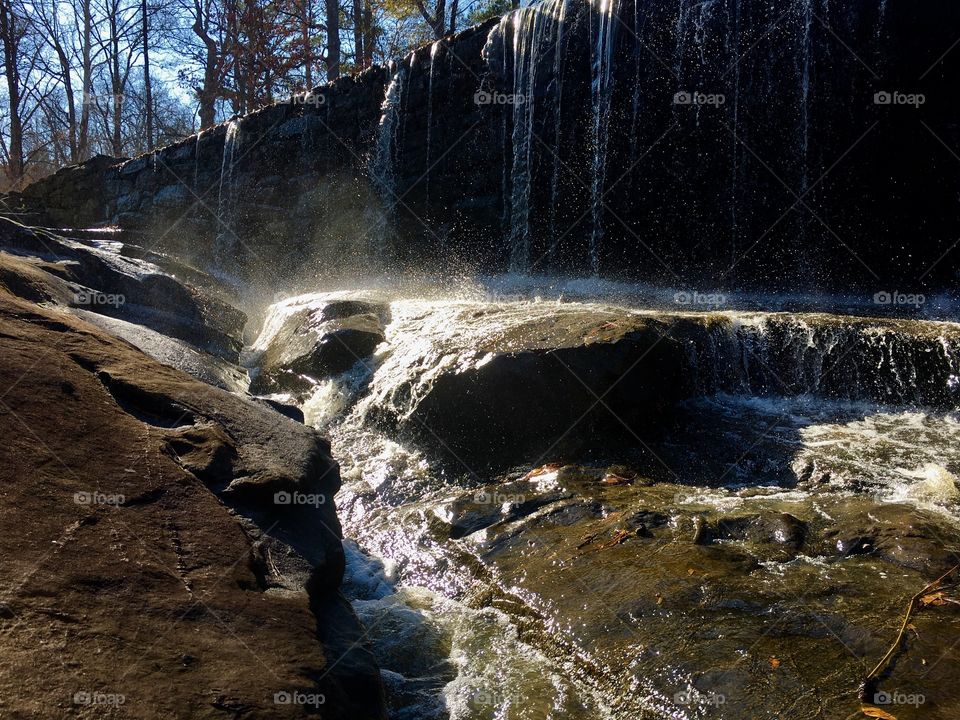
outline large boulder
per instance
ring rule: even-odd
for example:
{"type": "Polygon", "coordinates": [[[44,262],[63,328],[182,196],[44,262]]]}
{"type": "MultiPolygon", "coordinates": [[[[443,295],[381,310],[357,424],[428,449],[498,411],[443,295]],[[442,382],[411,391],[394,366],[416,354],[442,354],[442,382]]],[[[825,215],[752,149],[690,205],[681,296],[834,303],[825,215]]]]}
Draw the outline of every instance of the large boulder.
{"type": "Polygon", "coordinates": [[[0,217],[0,250],[43,261],[47,270],[55,274],[66,283],[63,294],[68,305],[129,321],[191,344],[204,352],[232,362],[238,361],[246,316],[210,289],[217,284],[211,279],[194,270],[189,282],[180,279],[184,265],[167,263],[169,270],[162,268],[155,260],[164,261],[155,254],[146,260],[143,252],[129,252],[120,237],[111,242],[95,236],[70,238],[40,228],[28,228],[0,217]],[[182,271],[173,275],[170,270],[182,271]]]}
{"type": "Polygon", "coordinates": [[[307,392],[317,380],[345,372],[371,356],[385,338],[384,327],[389,318],[389,309],[385,304],[353,299],[326,301],[299,306],[296,301],[280,306],[275,312],[285,313],[276,331],[263,340],[262,351],[257,362],[258,371],[250,387],[254,392],[267,393],[290,391],[297,393],[307,392]]]}
{"type": "Polygon", "coordinates": [[[394,303],[394,313],[401,330],[389,339],[388,355],[377,368],[368,410],[403,438],[430,450],[457,473],[481,474],[487,469],[606,453],[623,446],[638,447],[668,421],[673,409],[691,390],[685,374],[686,358],[683,346],[671,337],[668,324],[619,310],[564,304],[508,305],[441,303],[394,303]]]}
{"type": "Polygon", "coordinates": [[[11,286],[40,294],[57,291],[57,282],[23,260],[0,272],[0,386],[0,429],[6,439],[0,448],[0,549],[8,581],[0,608],[0,654],[6,669],[0,682],[0,714],[11,717],[282,718],[321,713],[323,717],[380,718],[384,716],[381,683],[373,659],[363,648],[361,627],[338,590],[345,562],[333,499],[340,475],[325,440],[313,430],[258,403],[209,386],[149,358],[126,343],[68,313],[12,296],[11,286]]]}

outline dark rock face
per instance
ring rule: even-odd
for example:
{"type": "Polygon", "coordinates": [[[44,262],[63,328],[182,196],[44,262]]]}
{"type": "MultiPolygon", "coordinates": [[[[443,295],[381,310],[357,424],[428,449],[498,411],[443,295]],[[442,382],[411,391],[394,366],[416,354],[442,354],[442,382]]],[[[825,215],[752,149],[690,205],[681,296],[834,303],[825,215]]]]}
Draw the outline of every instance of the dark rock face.
{"type": "Polygon", "coordinates": [[[312,386],[313,381],[345,372],[373,354],[378,345],[385,340],[383,323],[390,313],[386,305],[348,300],[335,301],[318,308],[307,308],[288,316],[258,361],[259,371],[251,386],[253,392],[266,393],[289,391],[304,393],[312,386]]]}
{"type": "Polygon", "coordinates": [[[684,353],[681,344],[665,335],[666,328],[654,322],[596,314],[558,311],[555,316],[522,324],[479,347],[475,362],[449,366],[432,376],[413,407],[403,416],[400,432],[437,451],[458,472],[505,467],[521,462],[536,464],[596,451],[606,452],[618,444],[636,445],[636,437],[648,436],[664,423],[690,388],[684,377],[684,353]]]}
{"type": "Polygon", "coordinates": [[[318,433],[256,402],[227,393],[155,362],[124,342],[63,311],[39,306],[9,293],[8,288],[24,287],[49,296],[57,293],[61,282],[36,264],[5,255],[0,260],[0,338],[4,395],[0,405],[0,428],[7,439],[0,450],[3,555],[11,582],[3,610],[4,709],[15,717],[113,716],[215,718],[227,712],[253,718],[301,717],[318,709],[327,717],[383,717],[382,692],[377,668],[362,646],[359,625],[337,590],[345,564],[333,499],[340,477],[327,443],[318,433]],[[315,703],[282,703],[283,693],[313,695],[315,703]],[[292,497],[324,497],[315,504],[283,500],[292,497]]]}
{"type": "MultiPolygon", "coordinates": [[[[623,717],[645,717],[649,711],[636,687],[646,687],[658,698],[660,713],[683,715],[692,710],[707,718],[789,716],[845,717],[861,707],[856,690],[864,674],[889,647],[909,597],[956,564],[957,529],[939,513],[864,497],[823,494],[787,500],[735,491],[738,502],[730,506],[693,488],[647,481],[620,468],[551,466],[534,469],[523,478],[491,484],[437,503],[431,533],[468,557],[460,562],[479,567],[491,593],[535,639],[537,617],[566,628],[549,636],[559,658],[587,657],[596,665],[587,665],[623,717]],[[694,491],[689,501],[677,502],[687,491],[694,491]]],[[[952,656],[959,629],[953,609],[915,612],[917,631],[880,688],[907,687],[927,698],[921,708],[896,707],[898,717],[950,719],[960,702],[955,685],[945,680],[953,670],[932,668],[926,657],[952,656]]]]}
{"type": "MultiPolygon", "coordinates": [[[[235,362],[239,359],[245,315],[215,294],[173,276],[154,263],[88,240],[82,241],[64,237],[42,229],[27,228],[0,218],[0,250],[41,259],[54,271],[58,288],[56,299],[69,306],[128,321],[191,344],[206,353],[224,360],[235,362]]],[[[213,279],[205,278],[209,286],[213,279]]]]}
{"type": "Polygon", "coordinates": [[[311,259],[322,254],[325,269],[376,270],[381,261],[555,272],[593,271],[678,285],[887,291],[949,288],[956,278],[956,258],[949,253],[960,226],[956,161],[948,149],[960,148],[955,97],[960,56],[947,52],[960,19],[960,6],[939,0],[918,9],[908,0],[842,3],[813,0],[792,4],[729,0],[694,7],[660,0],[620,0],[599,11],[578,0],[551,0],[496,27],[496,20],[419,50],[391,68],[377,68],[314,90],[317,101],[273,105],[156,153],[113,165],[101,158],[30,186],[23,195],[61,224],[110,220],[147,231],[154,246],[272,282],[290,273],[313,274],[311,259]]]}

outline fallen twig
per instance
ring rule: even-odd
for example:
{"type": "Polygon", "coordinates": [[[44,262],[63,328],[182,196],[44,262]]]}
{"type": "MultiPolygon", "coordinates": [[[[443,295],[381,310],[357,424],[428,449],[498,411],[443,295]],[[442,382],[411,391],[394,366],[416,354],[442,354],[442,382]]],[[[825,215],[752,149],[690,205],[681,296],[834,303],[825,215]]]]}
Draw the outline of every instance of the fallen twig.
{"type": "Polygon", "coordinates": [[[907,607],[906,613],[895,641],[883,657],[865,679],[864,686],[879,675],[887,668],[901,646],[902,640],[918,601],[935,589],[939,588],[944,580],[959,569],[960,565],[957,565],[934,581],[930,583],[912,597],[907,607]]]}

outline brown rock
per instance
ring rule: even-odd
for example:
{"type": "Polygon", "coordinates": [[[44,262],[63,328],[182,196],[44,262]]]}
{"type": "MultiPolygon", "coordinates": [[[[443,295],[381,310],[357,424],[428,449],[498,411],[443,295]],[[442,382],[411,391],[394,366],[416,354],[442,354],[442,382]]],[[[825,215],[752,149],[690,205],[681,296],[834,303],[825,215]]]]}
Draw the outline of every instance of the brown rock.
{"type": "MultiPolygon", "coordinates": [[[[302,716],[316,709],[326,718],[380,718],[384,712],[379,676],[371,657],[361,648],[359,624],[337,590],[344,562],[332,497],[340,481],[326,442],[312,430],[258,404],[208,386],[152,360],[130,346],[65,313],[36,305],[0,292],[0,431],[0,553],[3,577],[0,697],[3,717],[273,718],[302,716]],[[325,494],[331,501],[317,505],[275,506],[274,492],[325,494]],[[326,700],[317,708],[301,703],[275,703],[297,693],[298,700],[326,700]]],[[[3,287],[47,288],[29,268],[5,262],[3,287]]]]}

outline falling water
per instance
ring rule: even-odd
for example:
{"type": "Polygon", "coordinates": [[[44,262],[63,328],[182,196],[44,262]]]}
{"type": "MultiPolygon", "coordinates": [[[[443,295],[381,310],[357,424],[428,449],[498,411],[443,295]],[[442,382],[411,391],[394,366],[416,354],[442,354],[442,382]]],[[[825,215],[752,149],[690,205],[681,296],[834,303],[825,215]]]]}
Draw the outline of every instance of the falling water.
{"type": "Polygon", "coordinates": [[[526,95],[528,87],[531,91],[536,78],[537,32],[537,10],[534,6],[518,10],[506,19],[512,28],[513,68],[513,88],[514,93],[512,139],[513,154],[511,176],[511,195],[510,270],[516,272],[521,272],[529,269],[529,215],[531,140],[535,103],[532,97],[526,95]],[[517,97],[523,97],[531,102],[518,102],[517,97]]]}
{"type": "Polygon", "coordinates": [[[201,138],[204,133],[201,131],[197,133],[196,138],[194,152],[194,163],[193,184],[194,190],[199,190],[198,181],[198,174],[200,150],[200,144],[201,138]]]}
{"type": "Polygon", "coordinates": [[[634,166],[636,162],[638,133],[637,126],[642,96],[642,85],[640,81],[642,44],[640,40],[642,29],[639,3],[634,2],[633,33],[636,40],[634,44],[634,80],[631,107],[632,111],[630,141],[630,167],[634,166]]]}
{"type": "Polygon", "coordinates": [[[215,247],[216,254],[221,267],[231,269],[235,267],[236,253],[235,241],[237,237],[232,228],[234,203],[232,182],[235,159],[235,152],[239,137],[240,123],[238,119],[234,119],[228,122],[225,136],[218,199],[217,224],[217,233],[215,247]]]}
{"type": "MultiPolygon", "coordinates": [[[[547,0],[541,4],[519,9],[504,17],[490,33],[484,52],[489,62],[498,49],[502,49],[502,67],[510,82],[510,93],[504,97],[505,104],[512,109],[503,115],[505,144],[508,113],[512,122],[511,141],[512,152],[509,160],[505,157],[503,184],[505,194],[509,181],[509,213],[504,201],[504,219],[509,221],[510,253],[510,269],[514,272],[529,272],[532,268],[530,248],[530,208],[532,189],[532,174],[535,143],[542,144],[535,135],[537,81],[544,58],[550,58],[549,51],[553,48],[552,75],[554,81],[555,139],[559,145],[560,123],[560,69],[561,65],[560,40],[566,0],[547,0]]],[[[556,199],[557,161],[555,156],[552,182],[552,200],[556,199]]],[[[501,96],[490,96],[492,101],[501,96]]],[[[551,208],[551,226],[554,212],[551,208]]]]}
{"type": "Polygon", "coordinates": [[[688,0],[679,0],[677,20],[675,25],[676,45],[676,50],[674,66],[674,77],[679,80],[682,78],[684,56],[686,47],[686,33],[687,11],[685,5],[688,0]]]}
{"type": "Polygon", "coordinates": [[[804,7],[803,65],[801,80],[801,108],[802,142],[802,161],[801,196],[805,193],[808,187],[809,119],[809,98],[811,74],[811,32],[813,10],[811,6],[812,0],[805,0],[804,7]]]}
{"type": "Polygon", "coordinates": [[[733,25],[732,32],[728,32],[728,55],[734,59],[733,76],[732,121],[733,132],[731,136],[731,198],[730,202],[731,218],[731,242],[730,261],[732,269],[738,256],[739,231],[738,222],[739,145],[739,110],[741,74],[740,67],[740,33],[741,17],[740,2],[733,2],[733,25]]]}
{"type": "Polygon", "coordinates": [[[511,246],[510,270],[518,272],[530,271],[530,226],[529,221],[531,186],[531,176],[535,107],[535,87],[541,44],[545,27],[550,23],[554,0],[550,0],[542,6],[533,6],[519,10],[511,18],[513,33],[513,130],[512,134],[513,158],[511,177],[511,246]]]}
{"type": "Polygon", "coordinates": [[[402,98],[407,72],[402,64],[398,64],[394,70],[381,107],[381,115],[370,163],[370,177],[381,198],[392,204],[396,196],[396,181],[394,164],[397,145],[397,135],[400,123],[402,98]]]}
{"type": "Polygon", "coordinates": [[[442,42],[438,40],[432,44],[430,52],[430,63],[428,87],[427,125],[426,140],[426,148],[425,189],[426,205],[428,212],[430,205],[430,181],[432,126],[433,95],[435,68],[435,60],[442,42]]]}
{"type": "Polygon", "coordinates": [[[592,217],[592,230],[589,249],[590,263],[594,274],[599,273],[599,250],[603,237],[603,188],[605,181],[607,149],[607,130],[609,122],[613,86],[612,69],[614,58],[614,47],[616,35],[614,23],[619,9],[619,0],[601,0],[592,70],[593,130],[594,153],[592,167],[591,201],[592,217]]]}
{"type": "Polygon", "coordinates": [[[392,221],[398,198],[396,186],[395,157],[398,146],[398,131],[402,117],[402,101],[407,72],[402,63],[397,63],[393,68],[391,80],[387,88],[381,108],[381,116],[373,149],[369,163],[369,176],[374,187],[383,204],[383,208],[377,223],[379,229],[375,241],[378,251],[386,252],[390,245],[389,239],[392,229],[392,221]]]}
{"type": "Polygon", "coordinates": [[[552,162],[550,221],[550,235],[551,241],[549,255],[551,267],[555,267],[555,259],[557,248],[556,214],[558,205],[558,195],[559,173],[561,166],[560,154],[562,125],[563,73],[564,31],[567,8],[567,0],[559,0],[559,12],[556,22],[556,40],[554,50],[553,79],[554,85],[554,145],[555,155],[552,162]]]}

